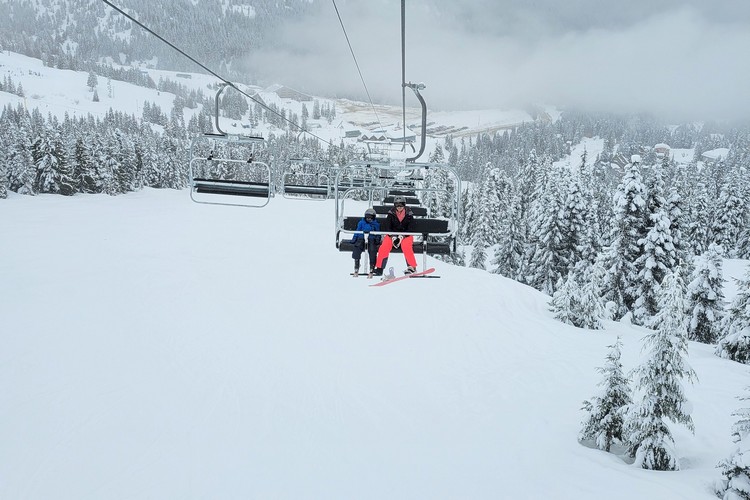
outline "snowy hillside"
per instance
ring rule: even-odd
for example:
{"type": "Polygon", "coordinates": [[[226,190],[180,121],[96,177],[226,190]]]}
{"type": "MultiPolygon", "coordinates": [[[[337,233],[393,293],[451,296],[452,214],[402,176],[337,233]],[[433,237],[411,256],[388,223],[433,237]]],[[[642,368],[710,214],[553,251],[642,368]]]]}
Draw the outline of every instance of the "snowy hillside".
{"type": "MultiPolygon", "coordinates": [[[[43,65],[40,60],[7,51],[0,51],[0,78],[10,77],[15,85],[22,84],[25,98],[6,92],[0,92],[0,106],[22,104],[29,109],[39,109],[44,117],[50,114],[60,119],[66,115],[84,117],[90,114],[101,119],[110,108],[141,118],[145,101],[156,104],[169,116],[175,94],[139,86],[126,82],[99,77],[97,89],[99,102],[92,102],[93,94],[87,85],[88,73],[57,69],[43,65]]],[[[362,133],[377,129],[399,127],[403,119],[401,107],[379,105],[374,108],[369,103],[310,96],[324,104],[336,105],[336,119],[330,123],[326,120],[309,120],[308,127],[317,137],[335,144],[356,142],[358,138],[346,138],[346,130],[356,130],[362,133]]],[[[527,111],[490,109],[484,110],[428,113],[428,131],[429,137],[426,155],[450,133],[457,137],[510,128],[525,122],[531,122],[535,120],[527,111]]],[[[220,81],[215,77],[196,73],[181,73],[151,69],[143,69],[156,83],[161,79],[174,81],[192,90],[200,90],[213,101],[214,91],[212,86],[220,81]]],[[[236,82],[249,95],[259,98],[267,105],[275,104],[279,109],[301,116],[303,103],[289,98],[281,98],[273,91],[236,82]]],[[[244,122],[221,117],[221,128],[230,133],[248,133],[244,122]]],[[[419,126],[421,118],[421,109],[410,107],[407,111],[407,125],[419,126]]],[[[262,124],[252,132],[266,136],[271,133],[284,133],[267,124],[262,124]]],[[[200,110],[185,108],[185,123],[200,110]]],[[[314,103],[309,101],[305,103],[310,112],[314,103]]],[[[410,105],[417,105],[416,99],[410,96],[410,105]]],[[[429,105],[429,91],[425,91],[425,97],[429,105]]],[[[544,112],[543,119],[548,120],[549,116],[544,112]]]]}
{"type": "MultiPolygon", "coordinates": [[[[0,498],[55,499],[115,498],[402,499],[710,499],[719,461],[731,451],[730,430],[747,378],[747,366],[714,357],[711,346],[690,343],[690,361],[701,382],[687,389],[696,433],[674,428],[681,472],[644,471],[616,456],[578,444],[582,401],[594,395],[607,348],[620,335],[624,343],[623,363],[628,370],[639,363],[643,328],[609,322],[605,331],[580,330],[552,320],[544,294],[499,276],[432,261],[442,279],[403,281],[378,289],[348,275],[352,258],[335,250],[330,202],[296,202],[277,197],[262,211],[191,204],[185,191],[147,190],[120,196],[26,197],[12,193],[0,206],[0,315],[3,319],[0,339],[0,498]]],[[[739,273],[748,262],[732,261],[732,273],[739,273]]],[[[400,255],[391,262],[400,269],[400,255]]]]}

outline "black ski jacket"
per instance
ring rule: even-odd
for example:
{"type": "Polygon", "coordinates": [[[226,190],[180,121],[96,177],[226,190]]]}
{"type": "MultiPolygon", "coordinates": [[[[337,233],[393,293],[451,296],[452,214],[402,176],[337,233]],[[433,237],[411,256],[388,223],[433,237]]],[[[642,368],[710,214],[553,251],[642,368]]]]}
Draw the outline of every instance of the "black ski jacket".
{"type": "Polygon", "coordinates": [[[384,232],[392,231],[397,232],[412,232],[410,228],[414,219],[413,213],[407,206],[404,211],[406,212],[403,221],[399,221],[394,208],[389,211],[383,224],[381,230],[384,232]]]}

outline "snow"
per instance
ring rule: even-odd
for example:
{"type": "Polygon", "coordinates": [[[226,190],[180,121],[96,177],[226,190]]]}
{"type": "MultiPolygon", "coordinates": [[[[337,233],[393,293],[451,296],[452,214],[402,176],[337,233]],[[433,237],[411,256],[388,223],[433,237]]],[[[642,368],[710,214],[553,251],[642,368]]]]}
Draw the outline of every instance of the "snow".
{"type": "Polygon", "coordinates": [[[716,149],[705,151],[701,156],[706,159],[714,161],[719,161],[727,158],[729,150],[728,148],[716,148],[716,149]]]}
{"type": "Polygon", "coordinates": [[[589,167],[593,164],[604,149],[604,139],[597,137],[590,138],[584,137],[579,143],[572,146],[571,150],[571,154],[553,164],[557,167],[565,166],[576,171],[581,167],[583,153],[586,153],[586,163],[589,167]]]}
{"type": "MultiPolygon", "coordinates": [[[[25,99],[6,92],[0,92],[0,106],[21,104],[28,109],[39,109],[45,118],[49,113],[61,120],[67,112],[71,116],[88,116],[103,117],[110,108],[140,117],[145,100],[156,105],[168,116],[172,108],[174,94],[146,88],[116,80],[111,81],[112,97],[109,96],[106,77],[99,76],[97,91],[100,102],[92,102],[93,93],[87,87],[88,72],[78,72],[47,67],[39,60],[9,51],[0,51],[0,78],[10,75],[15,85],[23,85],[25,99]]],[[[443,145],[446,136],[473,138],[480,133],[510,130],[514,127],[535,120],[528,111],[516,110],[484,109],[480,110],[447,112],[428,110],[428,126],[425,150],[422,157],[426,161],[438,144],[443,145]]],[[[401,106],[380,105],[354,101],[313,96],[322,105],[336,105],[336,118],[329,124],[326,119],[308,121],[308,130],[318,139],[338,146],[342,141],[346,144],[358,144],[357,138],[345,138],[345,131],[358,129],[365,133],[369,130],[382,127],[402,127],[403,113],[401,106]]],[[[173,80],[191,90],[201,89],[206,96],[213,98],[215,91],[212,86],[219,83],[220,79],[206,74],[160,70],[147,67],[155,61],[142,62],[140,70],[146,72],[157,84],[160,78],[173,80]],[[182,79],[177,74],[191,76],[182,79]]],[[[273,90],[284,85],[276,84],[265,88],[234,82],[242,90],[251,96],[258,95],[267,105],[274,104],[301,117],[303,103],[279,97],[273,90]]],[[[421,108],[415,107],[416,100],[411,98],[407,103],[406,121],[414,133],[421,135],[421,108]]],[[[242,121],[220,117],[221,130],[235,134],[249,134],[242,121]]],[[[559,111],[549,105],[536,105],[539,120],[553,121],[559,118],[559,111]]],[[[250,131],[255,135],[284,134],[279,128],[265,124],[250,131]]],[[[186,122],[201,109],[186,109],[184,110],[186,122]]],[[[248,16],[252,15],[250,4],[230,7],[239,8],[248,16]]],[[[109,63],[116,67],[122,67],[121,62],[109,59],[109,63]]],[[[304,104],[311,115],[313,105],[311,101],[304,104]]],[[[230,8],[229,3],[222,3],[222,9],[230,8]]],[[[414,147],[419,147],[420,135],[414,147]]],[[[400,143],[393,148],[401,150],[400,143]]],[[[429,106],[429,93],[425,97],[429,106]]]]}
{"type": "MultiPolygon", "coordinates": [[[[351,255],[334,250],[333,203],[297,201],[276,197],[262,210],[193,204],[185,191],[148,190],[115,197],[95,195],[25,197],[12,193],[0,203],[0,315],[3,319],[0,337],[0,498],[57,499],[106,498],[360,498],[673,499],[712,499],[711,485],[721,477],[715,466],[733,450],[730,433],[747,379],[747,366],[716,357],[711,346],[689,343],[689,361],[700,381],[686,389],[696,433],[674,426],[675,447],[682,470],[668,473],[642,470],[620,456],[579,445],[583,401],[598,393],[598,368],[618,335],[623,341],[622,362],[626,373],[642,361],[641,340],[648,331],[628,324],[605,322],[605,331],[580,330],[553,320],[544,294],[496,275],[427,259],[442,278],[404,281],[376,289],[350,275],[351,255]]],[[[727,261],[728,275],[748,266],[746,261],[727,261]]],[[[391,262],[399,273],[405,265],[397,254],[391,262]]]]}
{"type": "Polygon", "coordinates": [[[672,160],[679,164],[684,165],[690,164],[694,158],[695,150],[691,148],[689,149],[682,149],[679,148],[675,149],[670,149],[670,155],[672,160]]]}
{"type": "Polygon", "coordinates": [[[724,278],[724,289],[725,299],[727,303],[731,303],[737,295],[737,285],[735,280],[746,278],[746,273],[750,271],[747,260],[737,259],[723,259],[722,270],[724,278]]]}

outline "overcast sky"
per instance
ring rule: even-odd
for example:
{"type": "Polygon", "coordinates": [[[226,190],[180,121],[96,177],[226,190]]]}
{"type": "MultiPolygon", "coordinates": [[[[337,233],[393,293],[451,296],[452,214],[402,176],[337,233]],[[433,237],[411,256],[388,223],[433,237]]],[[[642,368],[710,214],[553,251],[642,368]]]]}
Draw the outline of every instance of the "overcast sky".
{"type": "MultiPolygon", "coordinates": [[[[506,0],[475,0],[464,2],[437,0],[408,0],[406,10],[406,81],[424,82],[428,87],[423,93],[431,110],[441,110],[523,106],[526,102],[581,106],[594,110],[622,112],[651,111],[675,120],[747,117],[750,112],[750,0],[634,0],[613,2],[606,0],[539,0],[522,2],[506,0]]],[[[331,1],[319,0],[319,13],[287,27],[278,35],[278,48],[251,55],[254,64],[274,80],[314,94],[364,98],[365,92],[331,1]]],[[[368,89],[376,102],[401,103],[400,0],[336,0],[368,89]]],[[[407,104],[417,105],[412,96],[407,104]]]]}

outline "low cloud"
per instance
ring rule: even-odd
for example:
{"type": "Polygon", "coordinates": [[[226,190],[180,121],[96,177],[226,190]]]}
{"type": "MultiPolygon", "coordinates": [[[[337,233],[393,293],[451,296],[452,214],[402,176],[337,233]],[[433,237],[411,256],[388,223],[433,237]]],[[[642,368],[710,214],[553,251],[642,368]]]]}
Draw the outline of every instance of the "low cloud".
{"type": "MultiPolygon", "coordinates": [[[[568,24],[548,11],[537,17],[526,11],[503,12],[490,7],[483,18],[478,11],[449,11],[428,3],[407,4],[406,81],[424,82],[428,87],[423,93],[432,110],[507,108],[543,103],[617,112],[651,112],[675,120],[746,117],[750,106],[750,60],[746,53],[750,43],[748,23],[723,15],[721,8],[713,12],[714,19],[690,5],[661,11],[643,19],[633,16],[627,24],[616,26],[612,14],[599,16],[602,22],[588,26],[568,24]],[[513,18],[512,29],[493,29],[491,15],[498,15],[498,22],[513,18]]],[[[251,55],[252,63],[265,78],[318,95],[366,99],[366,94],[333,7],[322,5],[319,15],[287,26],[279,35],[276,48],[251,55]]],[[[374,2],[347,2],[338,6],[371,98],[377,103],[401,103],[401,61],[400,10],[397,2],[383,0],[374,2]]],[[[413,96],[408,97],[407,105],[417,105],[413,96]]],[[[581,18],[568,12],[571,21],[581,18]]]]}

